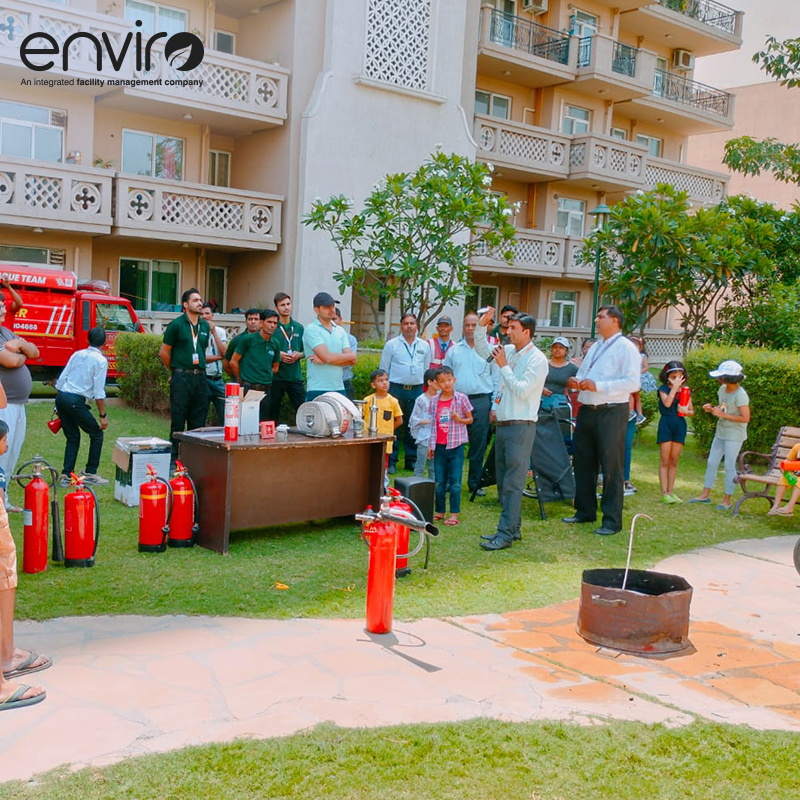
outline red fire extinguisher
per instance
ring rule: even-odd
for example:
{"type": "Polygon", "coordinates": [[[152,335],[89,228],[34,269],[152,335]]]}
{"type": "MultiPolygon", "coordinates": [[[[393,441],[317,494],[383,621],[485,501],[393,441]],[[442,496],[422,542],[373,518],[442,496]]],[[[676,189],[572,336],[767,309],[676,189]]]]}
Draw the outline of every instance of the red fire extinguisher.
{"type": "Polygon", "coordinates": [[[197,491],[194,483],[183,464],[178,459],[174,475],[169,484],[171,488],[172,502],[171,512],[166,527],[168,535],[167,544],[171,547],[190,547],[194,545],[199,527],[196,521],[199,512],[197,491]]]}
{"type": "Polygon", "coordinates": [[[66,567],[90,567],[94,566],[99,539],[100,523],[99,508],[95,494],[91,488],[83,485],[83,477],[72,473],[71,478],[76,490],[65,495],[64,528],[64,563],[66,567]]]}
{"type": "Polygon", "coordinates": [[[23,551],[23,571],[30,574],[44,571],[47,566],[49,521],[51,508],[53,515],[53,561],[63,561],[63,552],[59,520],[57,494],[58,472],[40,456],[20,465],[18,474],[11,477],[24,487],[24,528],[23,551]],[[53,489],[53,500],[49,499],[51,485],[53,489]],[[30,473],[25,473],[26,467],[33,467],[30,473]]]}
{"type": "Polygon", "coordinates": [[[224,441],[237,441],[239,433],[240,409],[240,385],[237,383],[230,382],[225,385],[226,392],[224,412],[224,441]]]}
{"type": "Polygon", "coordinates": [[[168,525],[173,505],[172,488],[166,480],[158,476],[157,471],[152,465],[148,464],[147,469],[150,479],[139,487],[139,539],[138,548],[139,552],[164,552],[166,548],[167,537],[169,529],[168,525]]]}
{"type": "MultiPolygon", "coordinates": [[[[399,524],[397,538],[397,552],[395,574],[396,578],[404,577],[410,574],[411,570],[408,566],[409,536],[409,527],[399,524]]],[[[392,498],[390,502],[389,507],[392,512],[401,512],[399,516],[409,515],[413,517],[413,510],[410,504],[406,501],[401,492],[393,487],[388,487],[388,494],[392,498]]]]}

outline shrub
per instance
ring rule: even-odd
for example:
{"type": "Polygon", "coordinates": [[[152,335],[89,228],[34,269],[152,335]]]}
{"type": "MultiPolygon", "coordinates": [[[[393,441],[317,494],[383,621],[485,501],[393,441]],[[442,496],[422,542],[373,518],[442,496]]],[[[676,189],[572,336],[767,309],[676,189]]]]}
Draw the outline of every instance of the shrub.
{"type": "Polygon", "coordinates": [[[703,452],[708,452],[716,426],[716,418],[702,410],[703,403],[717,404],[718,381],[707,374],[725,360],[733,359],[742,364],[746,378],[742,384],[750,397],[751,421],[748,425],[748,435],[744,449],[768,453],[773,445],[780,427],[787,425],[800,426],[800,355],[786,351],[777,352],[759,349],[709,346],[689,351],[684,358],[696,416],[692,419],[693,431],[703,452]]]}
{"type": "Polygon", "coordinates": [[[169,374],[157,354],[163,341],[160,335],[133,333],[120,333],[116,340],[116,354],[120,372],[118,380],[122,397],[131,407],[157,413],[167,413],[169,409],[169,374]]]}

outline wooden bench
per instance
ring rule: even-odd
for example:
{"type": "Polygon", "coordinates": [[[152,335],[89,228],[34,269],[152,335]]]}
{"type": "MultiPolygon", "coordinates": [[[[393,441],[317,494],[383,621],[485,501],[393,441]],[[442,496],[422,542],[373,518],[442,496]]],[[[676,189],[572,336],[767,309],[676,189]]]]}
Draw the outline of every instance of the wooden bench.
{"type": "Polygon", "coordinates": [[[770,454],[764,454],[753,451],[746,451],[739,454],[737,465],[737,476],[734,480],[741,485],[744,494],[735,504],[733,514],[737,515],[742,504],[745,500],[755,497],[762,497],[768,500],[771,504],[773,500],[772,488],[776,486],[783,474],[780,465],[781,461],[785,460],[793,446],[800,443],[800,427],[783,426],[779,432],[770,454]],[[754,473],[751,460],[767,461],[768,465],[765,472],[761,474],[754,473]],[[754,488],[748,491],[748,484],[753,484],[754,488]]]}

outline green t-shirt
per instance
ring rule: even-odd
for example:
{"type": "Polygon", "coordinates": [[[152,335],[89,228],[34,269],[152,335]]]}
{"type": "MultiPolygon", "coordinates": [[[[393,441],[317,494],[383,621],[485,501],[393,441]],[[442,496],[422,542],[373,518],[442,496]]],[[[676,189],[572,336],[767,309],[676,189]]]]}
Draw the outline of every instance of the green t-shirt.
{"type": "Polygon", "coordinates": [[[259,332],[242,336],[234,351],[242,356],[239,363],[240,373],[240,380],[245,383],[270,385],[273,380],[272,364],[280,362],[280,350],[273,337],[267,342],[259,332]]]}
{"type": "MultiPolygon", "coordinates": [[[[728,393],[723,383],[718,392],[718,403],[724,413],[735,415],[740,414],[739,409],[750,404],[749,398],[745,390],[740,386],[732,393],[728,393]]],[[[716,430],[716,437],[725,441],[744,441],[747,436],[747,423],[735,422],[726,419],[718,418],[716,430]]]]}
{"type": "MultiPolygon", "coordinates": [[[[278,327],[272,337],[281,352],[303,352],[303,340],[304,326],[292,319],[288,324],[279,323],[278,327]]],[[[275,376],[275,381],[296,382],[302,382],[303,378],[300,359],[291,364],[281,362],[278,372],[275,376]]]]}
{"type": "Polygon", "coordinates": [[[228,343],[224,357],[224,360],[230,362],[238,344],[244,336],[248,336],[249,331],[246,329],[234,336],[228,343]]]}
{"type": "Polygon", "coordinates": [[[168,324],[163,337],[164,344],[171,346],[170,361],[172,369],[178,368],[187,370],[198,369],[205,371],[206,363],[205,353],[209,342],[210,334],[210,327],[204,319],[199,318],[197,324],[193,326],[185,312],[168,324]],[[193,358],[196,352],[198,357],[196,363],[193,358]]]}

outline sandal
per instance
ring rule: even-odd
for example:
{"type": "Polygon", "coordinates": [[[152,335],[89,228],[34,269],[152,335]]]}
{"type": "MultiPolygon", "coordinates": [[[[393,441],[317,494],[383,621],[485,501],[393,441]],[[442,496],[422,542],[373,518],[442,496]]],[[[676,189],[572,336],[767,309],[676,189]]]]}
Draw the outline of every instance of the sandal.
{"type": "Polygon", "coordinates": [[[775,511],[775,515],[777,515],[785,517],[792,517],[793,515],[793,509],[788,511],[782,508],[775,511]]]}
{"type": "Polygon", "coordinates": [[[433,517],[434,521],[440,521],[444,519],[446,514],[442,513],[435,513],[433,517]]]}
{"type": "Polygon", "coordinates": [[[459,519],[455,518],[447,518],[449,519],[445,520],[443,524],[449,526],[455,526],[459,525],[460,521],[459,519]]]}
{"type": "Polygon", "coordinates": [[[12,680],[25,675],[45,670],[52,666],[52,660],[33,651],[32,650],[18,668],[3,672],[3,678],[7,680],[12,680]],[[35,663],[40,659],[44,659],[40,664],[35,663]]]}
{"type": "Polygon", "coordinates": [[[0,702],[0,711],[23,707],[33,705],[42,702],[46,697],[45,691],[31,697],[25,698],[22,696],[32,687],[22,684],[7,698],[0,702]]]}

